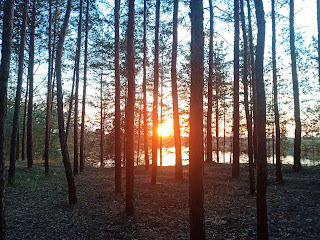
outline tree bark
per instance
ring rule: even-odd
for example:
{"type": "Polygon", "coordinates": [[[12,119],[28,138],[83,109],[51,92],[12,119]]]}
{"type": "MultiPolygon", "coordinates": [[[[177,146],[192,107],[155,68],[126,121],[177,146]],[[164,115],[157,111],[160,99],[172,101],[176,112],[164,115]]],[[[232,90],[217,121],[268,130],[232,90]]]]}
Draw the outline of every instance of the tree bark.
{"type": "Polygon", "coordinates": [[[248,78],[247,80],[248,72],[248,44],[246,32],[245,20],[244,9],[244,5],[243,0],[240,0],[240,5],[241,11],[240,11],[242,26],[243,39],[244,45],[244,50],[243,48],[244,53],[243,74],[244,96],[245,111],[247,123],[248,139],[248,146],[249,168],[249,172],[250,194],[254,195],[255,190],[255,182],[254,178],[253,161],[253,149],[252,128],[252,120],[250,112],[249,104],[248,89],[248,78]]]}
{"type": "Polygon", "coordinates": [[[104,129],[103,122],[104,124],[103,109],[103,75],[101,72],[100,81],[100,167],[104,168],[104,129]]]}
{"type": "Polygon", "coordinates": [[[14,11],[14,0],[7,0],[4,2],[3,15],[3,19],[2,42],[1,59],[0,70],[0,239],[5,239],[5,233],[4,229],[5,225],[4,206],[4,193],[5,181],[4,174],[5,152],[5,127],[7,115],[7,95],[8,83],[10,68],[11,53],[12,39],[13,19],[14,11]]]}
{"type": "Polygon", "coordinates": [[[271,2],[272,14],[271,12],[272,18],[272,57],[273,79],[273,90],[274,112],[275,117],[276,139],[276,181],[282,181],[282,170],[280,155],[281,151],[280,146],[280,124],[279,117],[278,102],[278,98],[277,77],[276,56],[276,33],[275,12],[275,0],[272,0],[271,2]]]}
{"type": "Polygon", "coordinates": [[[320,84],[320,0],[317,0],[317,19],[318,35],[318,74],[319,86],[320,84]]]}
{"type": "Polygon", "coordinates": [[[33,85],[34,73],[33,75],[34,69],[34,47],[35,35],[36,13],[36,0],[33,0],[32,7],[32,14],[30,30],[30,36],[29,57],[28,73],[29,83],[29,101],[28,105],[27,126],[27,154],[28,168],[32,168],[33,164],[33,115],[33,89],[34,91],[33,85]]]}
{"type": "Polygon", "coordinates": [[[72,0],[68,0],[67,4],[67,8],[64,20],[59,36],[57,45],[56,56],[56,67],[55,72],[56,70],[57,90],[58,114],[58,119],[59,133],[60,143],[64,166],[67,180],[68,184],[69,202],[70,205],[76,204],[77,200],[76,194],[76,190],[73,173],[72,174],[72,169],[69,157],[66,134],[64,128],[63,106],[62,83],[61,69],[62,61],[63,46],[70,16],[72,4],[72,0]]]}
{"type": "Polygon", "coordinates": [[[128,26],[127,31],[127,68],[128,90],[128,98],[126,112],[126,212],[129,216],[134,214],[134,116],[135,94],[135,68],[134,45],[134,37],[135,23],[134,25],[135,17],[134,0],[129,0],[128,26]]]}
{"type": "Polygon", "coordinates": [[[120,17],[119,13],[120,9],[120,0],[115,0],[115,192],[119,193],[120,191],[121,193],[121,126],[120,119],[121,121],[120,99],[120,67],[119,62],[120,56],[119,58],[120,50],[119,30],[120,26],[120,17]]]}
{"type": "Polygon", "coordinates": [[[255,71],[256,79],[256,95],[257,99],[256,124],[258,149],[259,149],[256,161],[257,173],[257,193],[256,197],[257,215],[257,239],[268,239],[267,209],[266,195],[267,185],[267,166],[266,143],[266,134],[265,130],[266,122],[266,104],[263,74],[264,44],[265,46],[265,22],[263,5],[262,0],[255,0],[255,4],[258,30],[257,36],[256,59],[256,67],[255,71]]]}
{"type": "Polygon", "coordinates": [[[26,147],[25,149],[26,137],[26,124],[27,112],[28,100],[29,84],[29,80],[27,77],[26,90],[25,94],[24,109],[23,123],[22,130],[21,148],[21,157],[24,162],[26,152],[25,154],[26,147]]]}
{"type": "Polygon", "coordinates": [[[203,4],[202,0],[191,0],[190,4],[191,14],[190,12],[191,24],[191,88],[190,111],[190,127],[189,146],[190,150],[189,161],[190,162],[189,169],[189,189],[190,219],[190,240],[201,240],[206,238],[205,233],[204,208],[203,205],[204,198],[203,185],[203,162],[204,158],[203,135],[203,101],[204,53],[204,45],[203,22],[203,4]]]}
{"type": "Polygon", "coordinates": [[[51,115],[52,95],[52,73],[51,75],[52,65],[51,63],[52,59],[51,39],[52,21],[52,0],[49,0],[49,20],[48,41],[48,76],[47,91],[48,89],[47,96],[46,119],[46,123],[45,142],[45,148],[44,152],[45,164],[45,175],[47,176],[49,172],[49,145],[50,137],[51,119],[51,115]]]}
{"type": "Polygon", "coordinates": [[[234,0],[234,19],[235,23],[234,46],[234,97],[234,101],[233,124],[233,154],[232,177],[234,178],[238,178],[240,173],[239,164],[239,157],[240,153],[239,148],[239,36],[240,32],[239,25],[239,0],[234,0]]]}
{"type": "Polygon", "coordinates": [[[179,111],[178,95],[177,88],[177,72],[176,68],[177,62],[177,56],[178,34],[178,18],[179,0],[174,0],[173,24],[173,33],[172,52],[171,71],[172,89],[173,111],[174,130],[175,148],[176,161],[175,172],[175,178],[178,179],[182,179],[183,177],[182,161],[181,146],[180,128],[179,111]]]}
{"type": "Polygon", "coordinates": [[[84,70],[83,89],[82,112],[81,123],[80,147],[80,172],[83,172],[85,163],[85,149],[84,145],[85,139],[85,117],[86,111],[85,113],[86,100],[86,96],[87,76],[87,72],[88,52],[88,40],[89,20],[89,0],[87,0],[86,12],[85,29],[85,41],[84,60],[84,70]]]}
{"type": "Polygon", "coordinates": [[[80,0],[80,4],[78,28],[77,48],[76,59],[77,57],[76,66],[76,77],[75,92],[75,96],[74,125],[74,174],[77,175],[79,171],[79,161],[78,157],[79,152],[78,147],[78,139],[79,141],[78,132],[78,107],[79,91],[79,87],[80,75],[79,77],[80,69],[80,61],[81,41],[82,20],[82,10],[83,0],[80,0]]]}
{"type": "Polygon", "coordinates": [[[157,163],[158,141],[159,136],[158,132],[159,128],[158,109],[158,99],[159,77],[159,33],[160,11],[160,0],[156,0],[156,16],[155,33],[155,37],[154,70],[154,81],[153,102],[153,126],[152,147],[152,171],[151,184],[154,185],[156,184],[157,170],[157,163]]]}
{"type": "Polygon", "coordinates": [[[12,124],[11,142],[10,155],[10,163],[8,177],[8,183],[13,185],[15,176],[15,164],[17,157],[19,153],[19,149],[17,146],[19,142],[18,139],[19,131],[19,117],[21,97],[23,77],[24,59],[24,55],[26,36],[26,30],[28,10],[28,0],[27,0],[22,3],[23,14],[22,25],[20,31],[20,39],[18,67],[18,77],[16,95],[15,101],[14,114],[12,124]]]}
{"type": "Polygon", "coordinates": [[[209,68],[208,89],[208,102],[207,123],[207,162],[212,162],[212,104],[213,106],[212,100],[213,96],[212,92],[213,72],[213,11],[212,0],[209,0],[210,16],[210,30],[209,51],[209,68]]]}
{"type": "Polygon", "coordinates": [[[301,130],[300,110],[299,91],[299,87],[297,71],[296,60],[295,38],[294,29],[294,1],[290,0],[290,14],[289,18],[290,24],[290,45],[291,61],[292,75],[293,87],[294,103],[294,107],[295,129],[294,152],[294,161],[293,170],[296,171],[300,171],[301,169],[301,130]]]}

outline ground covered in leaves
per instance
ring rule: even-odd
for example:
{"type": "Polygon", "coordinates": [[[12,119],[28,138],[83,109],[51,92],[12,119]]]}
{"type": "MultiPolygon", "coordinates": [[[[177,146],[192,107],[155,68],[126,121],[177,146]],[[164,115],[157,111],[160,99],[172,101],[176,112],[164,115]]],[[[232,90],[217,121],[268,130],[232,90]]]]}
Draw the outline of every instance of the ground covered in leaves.
{"type": "MultiPolygon", "coordinates": [[[[188,178],[188,166],[184,166],[184,179],[179,181],[174,179],[174,167],[163,167],[158,170],[158,185],[150,185],[151,171],[145,171],[143,166],[135,167],[135,216],[127,217],[125,213],[125,171],[123,171],[123,193],[114,194],[114,168],[86,168],[84,173],[76,177],[78,203],[74,206],[68,206],[67,201],[67,193],[65,176],[61,165],[51,165],[49,177],[45,177],[42,165],[38,164],[31,170],[26,169],[25,163],[19,163],[16,175],[16,181],[14,186],[6,186],[5,200],[6,224],[6,231],[7,239],[162,239],[189,239],[188,178]]],[[[284,166],[283,171],[284,179],[283,183],[275,183],[274,178],[275,167],[270,165],[269,169],[268,192],[268,214],[270,239],[320,239],[320,166],[306,167],[299,173],[294,173],[291,166],[284,166]]],[[[255,197],[248,194],[248,165],[241,165],[241,177],[237,179],[231,179],[231,165],[204,163],[204,169],[205,215],[207,239],[255,239],[256,235],[255,204],[255,197]]]]}

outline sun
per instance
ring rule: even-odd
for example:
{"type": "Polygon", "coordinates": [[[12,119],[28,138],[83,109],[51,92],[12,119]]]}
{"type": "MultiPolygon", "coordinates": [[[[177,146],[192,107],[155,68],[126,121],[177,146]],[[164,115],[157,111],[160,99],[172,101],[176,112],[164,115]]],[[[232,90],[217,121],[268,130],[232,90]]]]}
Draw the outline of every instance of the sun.
{"type": "Polygon", "coordinates": [[[159,130],[159,135],[161,135],[163,137],[167,137],[173,135],[173,125],[171,121],[167,121],[165,122],[161,124],[160,123],[159,130]]]}

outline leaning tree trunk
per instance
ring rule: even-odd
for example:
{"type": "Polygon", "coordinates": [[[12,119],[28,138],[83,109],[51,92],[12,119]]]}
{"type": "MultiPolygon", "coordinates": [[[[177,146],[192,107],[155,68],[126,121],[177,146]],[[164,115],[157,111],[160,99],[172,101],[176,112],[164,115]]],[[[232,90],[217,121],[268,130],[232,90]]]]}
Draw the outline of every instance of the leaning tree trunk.
{"type": "Polygon", "coordinates": [[[77,175],[79,171],[78,150],[78,113],[79,85],[80,78],[79,74],[80,70],[80,61],[81,41],[82,20],[82,5],[83,1],[81,0],[80,1],[80,8],[79,15],[78,30],[77,47],[76,60],[77,58],[76,65],[76,72],[75,93],[75,100],[74,121],[74,174],[77,175]]]}
{"type": "Polygon", "coordinates": [[[120,0],[115,0],[115,192],[118,192],[117,193],[121,192],[121,120],[120,97],[120,67],[119,63],[120,55],[120,39],[119,41],[120,16],[119,11],[120,13],[120,0]]]}
{"type": "Polygon", "coordinates": [[[276,56],[276,35],[275,14],[275,0],[271,0],[272,14],[272,57],[273,79],[273,92],[274,100],[273,98],[274,104],[275,125],[276,129],[276,181],[282,181],[282,175],[280,153],[280,126],[279,117],[278,102],[278,98],[277,77],[276,56]]]}
{"type": "Polygon", "coordinates": [[[256,124],[258,149],[259,149],[256,161],[257,173],[257,193],[256,197],[257,215],[257,239],[268,239],[267,209],[266,195],[267,185],[267,166],[266,143],[266,135],[265,131],[266,123],[266,104],[263,74],[264,47],[265,43],[265,22],[263,5],[262,0],[255,0],[255,4],[258,30],[257,36],[256,59],[256,75],[256,93],[257,101],[256,124]]]}
{"type": "Polygon", "coordinates": [[[33,164],[33,128],[33,97],[33,93],[34,87],[33,89],[34,73],[34,46],[35,36],[36,14],[36,0],[33,0],[32,6],[32,14],[30,30],[30,35],[29,56],[28,74],[29,82],[29,100],[28,105],[27,126],[27,154],[28,168],[32,168],[33,164]]]}
{"type": "Polygon", "coordinates": [[[17,147],[19,143],[18,139],[19,131],[19,117],[21,97],[23,77],[24,59],[24,55],[26,36],[26,30],[28,10],[28,0],[23,2],[23,21],[21,26],[19,54],[18,77],[17,85],[15,102],[14,113],[12,124],[11,142],[10,155],[10,163],[8,177],[8,183],[13,185],[15,174],[15,164],[17,157],[19,153],[19,147],[17,147]]]}
{"type": "Polygon", "coordinates": [[[179,117],[179,108],[177,88],[177,69],[176,71],[177,62],[178,28],[178,16],[179,0],[174,0],[173,24],[173,31],[172,54],[171,68],[172,90],[173,112],[174,129],[175,151],[176,159],[175,174],[175,178],[178,179],[182,179],[183,177],[182,161],[181,146],[180,128],[179,117]]]}
{"type": "Polygon", "coordinates": [[[248,73],[248,46],[247,39],[245,22],[244,9],[244,5],[243,0],[240,0],[242,29],[243,37],[244,50],[243,48],[244,53],[243,74],[244,96],[245,111],[247,123],[248,137],[248,146],[249,168],[249,172],[250,194],[254,195],[255,190],[255,185],[253,165],[253,153],[252,124],[252,120],[249,107],[248,86],[248,81],[247,77],[248,73]]]}
{"type": "Polygon", "coordinates": [[[190,162],[189,169],[189,184],[190,224],[190,240],[200,240],[205,239],[205,231],[204,210],[203,203],[204,199],[203,184],[203,162],[204,158],[203,135],[203,101],[204,53],[204,45],[203,22],[203,4],[202,0],[191,0],[190,5],[191,12],[190,16],[191,20],[191,88],[190,111],[190,133],[189,146],[190,150],[189,161],[190,162]]]}
{"type": "Polygon", "coordinates": [[[209,51],[209,68],[208,89],[208,103],[207,122],[207,162],[212,162],[212,104],[212,92],[213,72],[213,11],[212,0],[209,0],[210,14],[210,30],[209,51]]]}
{"type": "Polygon", "coordinates": [[[239,144],[239,36],[240,32],[239,27],[239,0],[234,0],[234,19],[235,23],[234,52],[234,101],[233,124],[233,156],[232,173],[232,177],[234,178],[238,178],[240,173],[239,166],[239,157],[240,153],[239,144]]]}
{"type": "Polygon", "coordinates": [[[0,239],[5,239],[5,235],[4,228],[5,224],[4,207],[4,193],[5,181],[4,174],[5,152],[5,127],[7,115],[7,95],[8,83],[10,68],[11,53],[12,39],[13,19],[14,11],[14,0],[6,0],[4,3],[3,23],[2,40],[2,46],[1,54],[0,77],[0,239]]]}
{"type": "Polygon", "coordinates": [[[62,82],[61,70],[62,60],[63,46],[70,16],[72,4],[72,0],[68,0],[67,4],[67,8],[64,20],[59,36],[56,52],[56,67],[55,72],[56,70],[57,90],[58,114],[58,121],[59,133],[60,143],[63,160],[68,186],[69,200],[69,204],[76,204],[77,200],[76,193],[76,189],[71,164],[70,162],[66,135],[64,127],[63,106],[62,82]]]}
{"type": "Polygon", "coordinates": [[[154,56],[155,54],[154,63],[154,82],[153,103],[153,126],[152,147],[152,173],[151,184],[156,184],[157,170],[157,163],[158,141],[158,137],[159,139],[158,132],[159,125],[158,112],[158,98],[159,76],[159,33],[160,11],[160,0],[156,0],[156,14],[155,35],[155,51],[154,56]]]}
{"type": "Polygon", "coordinates": [[[127,31],[127,68],[128,90],[128,98],[126,112],[126,211],[127,215],[134,215],[134,115],[135,93],[135,68],[134,45],[134,31],[135,27],[134,22],[135,17],[134,0],[129,0],[128,26],[127,31]]]}
{"type": "Polygon", "coordinates": [[[296,171],[300,171],[301,169],[301,130],[300,110],[299,91],[299,87],[297,71],[296,60],[295,38],[294,31],[294,1],[290,0],[290,14],[289,18],[290,22],[290,47],[291,59],[292,75],[293,87],[294,103],[294,107],[295,129],[294,152],[294,161],[293,170],[296,171]]]}
{"type": "Polygon", "coordinates": [[[80,172],[83,172],[85,163],[85,150],[84,146],[85,138],[85,116],[86,96],[87,76],[87,72],[88,52],[88,40],[89,20],[89,0],[87,0],[86,12],[85,29],[85,41],[84,60],[84,75],[83,84],[82,109],[81,126],[80,145],[80,172]]]}
{"type": "Polygon", "coordinates": [[[45,148],[44,152],[45,164],[45,175],[48,175],[49,171],[49,146],[50,136],[51,120],[52,90],[52,76],[51,72],[52,68],[52,47],[51,38],[52,32],[51,34],[52,26],[52,0],[49,0],[49,20],[48,41],[48,71],[47,96],[46,117],[46,122],[45,143],[45,148]]]}

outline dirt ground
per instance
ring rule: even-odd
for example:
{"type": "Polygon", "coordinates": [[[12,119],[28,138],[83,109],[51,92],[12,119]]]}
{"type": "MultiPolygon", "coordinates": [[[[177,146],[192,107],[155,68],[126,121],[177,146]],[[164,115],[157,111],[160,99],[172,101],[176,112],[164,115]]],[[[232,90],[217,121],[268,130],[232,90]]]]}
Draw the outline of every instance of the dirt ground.
{"type": "MultiPolygon", "coordinates": [[[[161,167],[158,171],[157,185],[151,186],[151,171],[145,171],[143,166],[135,167],[135,216],[127,217],[125,213],[125,171],[123,171],[123,186],[121,194],[114,194],[114,168],[97,168],[87,167],[84,173],[76,177],[78,203],[74,206],[68,206],[66,183],[63,167],[57,164],[51,165],[49,177],[44,176],[43,164],[38,164],[31,170],[26,169],[25,164],[20,162],[17,169],[15,186],[6,186],[5,200],[6,224],[6,231],[7,239],[144,239],[180,240],[189,238],[188,177],[188,166],[184,166],[184,180],[174,180],[174,167],[161,167]]],[[[269,164],[268,189],[267,197],[268,201],[269,239],[320,239],[320,166],[306,167],[299,173],[294,173],[291,166],[283,166],[284,182],[275,184],[275,167],[269,164]]],[[[204,187],[206,233],[207,239],[256,239],[256,218],[255,197],[249,195],[248,176],[248,165],[241,165],[241,177],[237,179],[231,179],[231,165],[204,163],[204,187]]]]}

